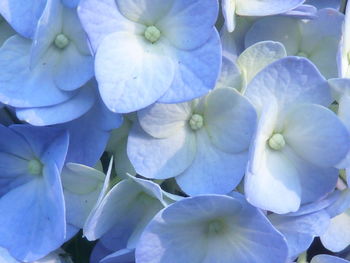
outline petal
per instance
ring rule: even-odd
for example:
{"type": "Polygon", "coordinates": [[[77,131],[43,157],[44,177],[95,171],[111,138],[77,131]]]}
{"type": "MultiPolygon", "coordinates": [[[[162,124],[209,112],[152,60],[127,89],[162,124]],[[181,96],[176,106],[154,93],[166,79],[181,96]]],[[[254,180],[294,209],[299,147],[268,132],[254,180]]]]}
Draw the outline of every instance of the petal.
{"type": "Polygon", "coordinates": [[[3,0],[0,4],[0,11],[1,15],[5,18],[16,31],[23,36],[29,38],[33,37],[36,29],[37,23],[44,9],[47,0],[30,1],[24,0],[15,1],[9,0],[3,0]]]}
{"type": "Polygon", "coordinates": [[[120,13],[128,19],[132,21],[146,25],[153,25],[163,17],[167,15],[175,1],[173,0],[166,0],[168,1],[160,0],[116,0],[116,5],[120,13]]]}
{"type": "Polygon", "coordinates": [[[216,84],[216,88],[225,87],[231,87],[236,89],[240,92],[242,85],[242,79],[240,69],[239,69],[237,64],[231,59],[230,58],[223,55],[222,60],[222,66],[220,76],[216,84]]]}
{"type": "Polygon", "coordinates": [[[18,119],[25,121],[33,125],[37,126],[41,126],[52,125],[71,121],[78,118],[84,114],[92,108],[95,101],[95,92],[89,87],[84,87],[79,90],[77,94],[70,99],[60,104],[48,107],[30,108],[20,108],[16,109],[16,115],[18,119]]]}
{"type": "Polygon", "coordinates": [[[245,37],[245,46],[247,47],[261,41],[274,41],[279,42],[283,44],[286,50],[288,55],[296,55],[299,50],[299,44],[302,38],[299,20],[292,18],[280,16],[274,16],[272,17],[267,17],[260,19],[254,23],[247,33],[245,37]],[[274,30],[268,30],[272,28],[274,30]]]}
{"type": "Polygon", "coordinates": [[[133,36],[132,34],[114,33],[105,37],[98,49],[95,62],[96,78],[99,84],[99,89],[103,100],[108,108],[115,112],[131,112],[146,107],[153,103],[160,97],[161,97],[170,86],[174,76],[174,65],[170,58],[164,55],[164,51],[168,48],[162,43],[153,45],[140,37],[133,36]]]}
{"type": "Polygon", "coordinates": [[[101,263],[134,263],[135,261],[135,250],[125,249],[123,249],[109,255],[106,257],[102,259],[101,263]]]}
{"type": "Polygon", "coordinates": [[[2,138],[6,138],[6,140],[0,140],[0,148],[1,152],[12,154],[12,155],[17,156],[24,159],[30,159],[33,155],[33,153],[28,143],[24,138],[24,137],[10,129],[0,124],[0,137],[2,138]]]}
{"type": "Polygon", "coordinates": [[[315,19],[317,11],[317,8],[311,5],[303,4],[281,15],[302,19],[315,19]]]}
{"type": "Polygon", "coordinates": [[[247,99],[239,94],[236,90],[229,88],[222,88],[220,89],[216,89],[207,96],[206,102],[205,113],[204,111],[205,126],[211,141],[217,148],[228,153],[238,153],[243,151],[247,151],[254,132],[255,132],[257,116],[254,108],[247,99]]]}
{"type": "Polygon", "coordinates": [[[341,258],[329,255],[318,255],[314,257],[313,258],[311,262],[312,263],[347,263],[350,262],[341,258]]]}
{"type": "Polygon", "coordinates": [[[247,162],[248,152],[246,151],[235,154],[230,154],[217,149],[212,143],[209,136],[205,130],[203,129],[197,131],[196,135],[197,141],[197,150],[194,161],[192,163],[183,173],[176,177],[176,181],[182,190],[189,195],[193,196],[194,195],[211,193],[220,194],[225,194],[233,190],[239,183],[243,177],[247,162]]]}
{"type": "Polygon", "coordinates": [[[179,129],[183,129],[187,124],[187,121],[191,118],[192,110],[191,103],[171,104],[162,104],[156,103],[145,109],[138,112],[138,119],[143,130],[153,137],[158,138],[166,138],[171,136],[178,132],[179,129]]]}
{"type": "Polygon", "coordinates": [[[60,54],[60,59],[55,66],[53,71],[55,84],[61,89],[68,91],[76,89],[82,86],[91,79],[94,75],[94,67],[93,58],[90,54],[86,55],[81,54],[77,47],[72,43],[63,50],[60,54]]]}
{"type": "Polygon", "coordinates": [[[297,7],[302,4],[305,0],[262,0],[264,1],[258,0],[237,0],[236,12],[238,15],[253,16],[265,16],[278,14],[286,12],[297,7]]]}
{"type": "Polygon", "coordinates": [[[232,33],[235,29],[236,23],[236,13],[235,15],[236,7],[236,1],[227,0],[223,0],[222,3],[223,17],[224,15],[225,22],[228,32],[232,33]]]}
{"type": "Polygon", "coordinates": [[[84,28],[87,33],[92,47],[95,52],[103,39],[110,34],[116,32],[133,32],[142,34],[144,30],[144,27],[133,22],[124,17],[119,11],[115,0],[102,0],[98,1],[94,0],[81,0],[78,7],[78,14],[84,28]]]}
{"type": "Polygon", "coordinates": [[[331,167],[335,165],[341,160],[343,159],[349,150],[350,144],[348,132],[346,128],[333,112],[326,108],[318,105],[305,104],[303,105],[299,105],[293,109],[286,115],[283,135],[287,143],[299,156],[315,165],[322,167],[331,167]]]}
{"type": "Polygon", "coordinates": [[[20,260],[27,261],[33,261],[43,257],[63,244],[65,237],[66,225],[65,218],[63,194],[59,177],[59,172],[55,166],[45,166],[44,171],[44,179],[35,179],[11,191],[0,199],[0,209],[1,213],[0,222],[1,229],[0,242],[1,246],[7,248],[13,256],[20,260]]]}
{"type": "Polygon", "coordinates": [[[343,213],[331,219],[331,222],[326,232],[320,237],[323,245],[329,250],[333,252],[339,252],[345,249],[350,243],[350,230],[347,226],[349,225],[350,221],[350,210],[348,210],[343,213]]]}
{"type": "Polygon", "coordinates": [[[204,95],[214,88],[220,72],[222,56],[220,39],[217,31],[213,28],[211,36],[207,42],[199,48],[189,51],[184,51],[174,48],[171,50],[172,54],[172,59],[177,68],[175,68],[174,78],[170,87],[162,97],[157,101],[160,103],[177,103],[187,101],[204,95]]]}
{"type": "MultiPolygon", "coordinates": [[[[169,11],[161,20],[156,23],[156,25],[164,35],[174,46],[182,50],[192,50],[205,44],[211,36],[217,17],[219,8],[218,1],[206,0],[172,0],[172,5],[169,11]]],[[[148,0],[147,2],[151,2],[153,5],[153,1],[148,0]]],[[[171,1],[162,1],[166,3],[171,1]]]]}
{"type": "Polygon", "coordinates": [[[62,3],[68,7],[71,8],[76,8],[79,3],[79,0],[62,0],[62,3]]]}
{"type": "Polygon", "coordinates": [[[312,242],[315,237],[321,235],[327,228],[329,224],[330,220],[329,215],[323,210],[315,213],[299,216],[286,216],[282,215],[272,214],[269,218],[274,226],[282,233],[287,240],[289,251],[289,258],[295,258],[301,253],[308,249],[312,242]]]}
{"type": "Polygon", "coordinates": [[[286,51],[283,45],[277,42],[268,41],[264,41],[255,44],[247,48],[237,59],[237,63],[243,75],[244,85],[246,85],[252,80],[254,76],[268,65],[275,61],[279,59],[287,56],[286,51]]]}
{"type": "Polygon", "coordinates": [[[52,79],[52,70],[58,54],[53,48],[49,49],[38,65],[31,70],[29,66],[29,51],[31,42],[18,36],[14,36],[7,40],[0,50],[0,84],[2,88],[0,92],[0,99],[3,103],[18,107],[38,107],[56,104],[63,102],[70,98],[74,93],[63,92],[57,88],[52,79]]]}
{"type": "Polygon", "coordinates": [[[164,179],[176,176],[183,172],[192,162],[196,153],[196,143],[195,134],[186,127],[177,131],[177,133],[169,137],[162,139],[153,138],[142,130],[138,124],[135,124],[129,135],[127,149],[128,156],[136,171],[143,176],[147,178],[164,179]]]}
{"type": "Polygon", "coordinates": [[[306,1],[305,3],[313,5],[319,9],[326,8],[332,8],[338,10],[340,9],[341,1],[341,0],[307,0],[306,1]]]}
{"type": "Polygon", "coordinates": [[[67,123],[56,125],[59,128],[67,129],[70,135],[70,141],[66,161],[71,162],[79,163],[91,166],[95,165],[102,155],[104,151],[109,138],[110,132],[113,128],[118,128],[122,123],[122,115],[111,112],[107,109],[102,102],[96,101],[94,107],[84,115],[79,118],[67,123]]]}
{"type": "Polygon", "coordinates": [[[271,100],[275,99],[278,103],[280,112],[298,103],[313,103],[328,106],[332,100],[328,84],[313,64],[307,59],[295,57],[286,57],[274,62],[258,73],[248,86],[245,93],[246,97],[253,103],[259,113],[264,108],[271,104],[271,100]]]}
{"type": "Polygon", "coordinates": [[[6,40],[12,36],[16,34],[16,33],[8,23],[5,20],[1,21],[0,22],[0,48],[6,40]]]}

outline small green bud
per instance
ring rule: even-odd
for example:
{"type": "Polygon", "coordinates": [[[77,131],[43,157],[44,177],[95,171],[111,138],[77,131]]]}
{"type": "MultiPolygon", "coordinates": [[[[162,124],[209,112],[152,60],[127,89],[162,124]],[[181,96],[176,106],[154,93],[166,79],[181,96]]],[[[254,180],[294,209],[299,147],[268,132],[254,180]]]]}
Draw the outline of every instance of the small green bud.
{"type": "Polygon", "coordinates": [[[204,123],[203,117],[201,115],[197,114],[193,114],[191,117],[190,121],[189,119],[189,124],[192,130],[198,130],[202,128],[204,123]]]}
{"type": "Polygon", "coordinates": [[[57,48],[62,49],[66,48],[70,42],[70,41],[67,37],[66,35],[62,34],[58,34],[55,39],[54,43],[57,48]]]}
{"type": "Polygon", "coordinates": [[[276,133],[272,135],[268,141],[268,144],[270,148],[277,151],[283,149],[283,148],[285,145],[285,141],[283,135],[279,133],[276,133]]]}
{"type": "Polygon", "coordinates": [[[42,173],[43,167],[42,163],[38,160],[37,159],[33,159],[28,162],[28,172],[33,175],[41,175],[42,173]]]}
{"type": "Polygon", "coordinates": [[[160,38],[161,34],[160,30],[156,27],[154,26],[151,26],[147,27],[144,33],[145,38],[150,42],[153,43],[157,42],[160,38]]]}

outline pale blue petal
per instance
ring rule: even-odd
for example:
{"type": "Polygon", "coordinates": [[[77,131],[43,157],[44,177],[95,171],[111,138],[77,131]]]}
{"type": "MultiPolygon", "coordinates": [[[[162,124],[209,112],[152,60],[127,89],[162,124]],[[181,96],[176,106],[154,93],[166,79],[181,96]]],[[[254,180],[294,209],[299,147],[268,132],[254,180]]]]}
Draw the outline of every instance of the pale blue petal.
{"type": "Polygon", "coordinates": [[[243,16],[265,16],[283,13],[293,9],[297,7],[302,4],[306,0],[266,0],[262,1],[258,0],[237,0],[236,13],[243,16]]]}
{"type": "Polygon", "coordinates": [[[330,110],[324,107],[317,105],[305,104],[303,105],[299,105],[289,111],[285,117],[285,124],[283,128],[283,135],[287,144],[300,156],[304,159],[320,167],[331,167],[335,165],[344,158],[349,150],[350,144],[350,140],[348,132],[346,128],[337,116],[330,110]]]}
{"type": "Polygon", "coordinates": [[[183,172],[185,169],[189,167],[195,157],[196,151],[196,141],[195,134],[186,126],[177,130],[177,133],[167,138],[161,139],[154,138],[143,131],[139,124],[134,124],[134,126],[130,132],[128,140],[127,150],[128,156],[137,173],[145,177],[150,178],[162,179],[169,178],[176,176],[183,172]]]}
{"type": "Polygon", "coordinates": [[[243,177],[248,159],[248,151],[245,151],[233,154],[228,153],[220,150],[211,142],[209,134],[203,129],[196,131],[197,145],[197,150],[194,161],[192,163],[183,173],[176,177],[176,181],[182,190],[187,194],[192,196],[200,194],[225,194],[231,192],[240,182],[243,177]]]}
{"type": "Polygon", "coordinates": [[[149,107],[138,112],[137,114],[139,122],[143,130],[153,137],[161,139],[162,138],[166,138],[175,135],[179,129],[183,129],[187,124],[188,120],[191,118],[192,110],[191,102],[187,103],[175,104],[162,104],[158,103],[154,104],[149,107]]]}
{"type": "Polygon", "coordinates": [[[220,39],[217,31],[213,29],[210,39],[202,46],[200,48],[189,51],[183,51],[175,48],[171,51],[173,60],[177,66],[175,69],[175,75],[172,84],[165,94],[157,101],[161,103],[176,103],[190,100],[204,95],[214,88],[220,72],[222,56],[220,39]]]}
{"type": "MultiPolygon", "coordinates": [[[[162,2],[172,2],[171,8],[167,14],[155,24],[164,35],[174,46],[182,50],[192,50],[198,48],[207,42],[207,40],[211,37],[213,28],[217,18],[219,8],[218,1],[206,0],[175,0],[162,2]]],[[[153,4],[154,0],[147,0],[153,4]]]]}
{"type": "Polygon", "coordinates": [[[311,5],[307,5],[303,4],[294,9],[291,10],[281,15],[290,16],[288,17],[293,17],[301,19],[314,19],[316,16],[317,11],[316,7],[315,7],[311,5]]]}
{"type": "Polygon", "coordinates": [[[312,259],[310,263],[348,263],[350,262],[346,260],[341,258],[329,255],[317,255],[312,259]]]}
{"type": "Polygon", "coordinates": [[[25,37],[29,38],[33,37],[36,29],[37,23],[44,9],[47,0],[38,0],[34,1],[22,0],[18,0],[14,1],[10,0],[3,0],[0,4],[0,14],[5,17],[5,18],[18,33],[25,37]]]}
{"type": "Polygon", "coordinates": [[[123,249],[109,255],[106,257],[102,259],[101,263],[135,263],[135,251],[133,250],[127,249],[123,249]]]}
{"type": "Polygon", "coordinates": [[[6,138],[6,140],[0,140],[0,148],[1,152],[12,154],[21,158],[26,159],[30,159],[33,155],[32,149],[30,147],[28,143],[23,136],[0,124],[0,138],[6,138]]]}
{"type": "Polygon", "coordinates": [[[227,87],[235,88],[239,91],[241,90],[242,86],[242,79],[240,70],[235,62],[229,57],[225,57],[227,56],[223,55],[222,60],[222,66],[220,76],[216,84],[216,88],[227,87]]]}
{"type": "Polygon", "coordinates": [[[93,107],[95,100],[96,92],[89,87],[85,86],[78,90],[77,94],[70,99],[62,103],[55,105],[46,107],[30,108],[16,108],[16,114],[17,118],[24,121],[36,126],[42,126],[58,124],[68,122],[76,119],[83,115],[93,107]]]}
{"type": "Polygon", "coordinates": [[[216,89],[209,94],[206,99],[206,105],[204,113],[205,127],[212,143],[221,150],[233,154],[248,150],[253,134],[255,131],[257,118],[255,109],[249,101],[235,90],[230,88],[223,88],[219,89],[216,89]]]}
{"type": "Polygon", "coordinates": [[[11,191],[0,199],[0,204],[1,218],[0,216],[1,227],[0,244],[9,250],[12,255],[20,260],[27,261],[33,261],[45,256],[45,255],[61,246],[65,239],[66,224],[65,219],[64,202],[58,168],[54,165],[46,165],[44,169],[43,179],[39,178],[33,180],[11,191]]]}
{"type": "Polygon", "coordinates": [[[167,44],[160,41],[155,44],[147,43],[143,37],[134,35],[130,33],[124,33],[116,32],[105,37],[102,42],[97,51],[95,63],[96,78],[98,82],[101,96],[104,102],[109,109],[115,112],[125,113],[130,112],[146,107],[153,103],[162,96],[171,85],[174,77],[174,61],[165,54],[168,50],[167,44]]]}
{"type": "Polygon", "coordinates": [[[110,34],[116,32],[133,32],[143,34],[145,29],[144,26],[132,22],[121,14],[117,8],[115,0],[81,0],[78,7],[78,13],[83,26],[88,35],[91,45],[94,51],[95,52],[103,39],[110,34]]]}

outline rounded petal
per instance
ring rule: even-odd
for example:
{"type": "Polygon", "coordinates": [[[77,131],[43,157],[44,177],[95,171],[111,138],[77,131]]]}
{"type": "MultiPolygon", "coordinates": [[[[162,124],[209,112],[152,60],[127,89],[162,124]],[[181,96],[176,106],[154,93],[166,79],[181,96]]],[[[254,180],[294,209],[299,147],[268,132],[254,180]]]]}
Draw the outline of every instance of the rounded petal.
{"type": "Polygon", "coordinates": [[[253,134],[255,131],[257,118],[255,109],[247,99],[241,95],[236,90],[229,88],[219,88],[221,89],[216,89],[209,94],[206,99],[206,105],[204,113],[205,127],[209,135],[211,142],[219,149],[228,153],[237,153],[248,150],[253,134]]]}
{"type": "Polygon", "coordinates": [[[178,103],[194,99],[206,94],[215,87],[218,77],[220,73],[222,57],[221,45],[220,38],[216,29],[212,29],[212,33],[208,41],[200,47],[194,50],[184,51],[179,49],[173,48],[170,50],[173,63],[176,65],[173,82],[166,92],[158,101],[160,103],[178,103]]]}
{"type": "Polygon", "coordinates": [[[196,132],[197,145],[197,149],[195,157],[193,161],[187,169],[178,176],[176,177],[176,181],[182,190],[189,195],[208,194],[226,194],[232,191],[240,182],[243,177],[247,162],[248,152],[246,151],[240,152],[235,154],[231,154],[220,150],[213,145],[207,132],[203,129],[196,132]]]}
{"type": "Polygon", "coordinates": [[[348,263],[350,262],[346,260],[341,258],[329,255],[318,255],[312,258],[311,263],[348,263]]]}
{"type": "Polygon", "coordinates": [[[285,124],[283,128],[283,134],[287,144],[300,156],[304,159],[320,167],[331,167],[335,165],[344,158],[349,150],[350,144],[350,140],[348,132],[346,128],[343,124],[333,112],[326,108],[318,105],[305,104],[303,105],[298,105],[288,113],[285,118],[285,124]]]}
{"type": "Polygon", "coordinates": [[[178,130],[183,128],[187,125],[187,121],[190,119],[192,111],[191,103],[171,104],[162,104],[156,103],[147,108],[142,110],[138,112],[138,119],[143,130],[153,137],[158,138],[166,138],[171,136],[178,132],[178,130]]]}
{"type": "Polygon", "coordinates": [[[196,154],[196,141],[195,134],[186,127],[177,131],[177,133],[168,138],[160,139],[154,138],[144,132],[138,124],[135,124],[129,135],[127,149],[128,156],[136,171],[138,173],[147,178],[163,179],[177,176],[190,166],[196,154]]]}
{"type": "Polygon", "coordinates": [[[99,84],[99,88],[103,101],[110,110],[122,113],[131,112],[148,106],[153,103],[159,98],[169,89],[174,77],[174,65],[172,60],[164,54],[166,47],[164,43],[154,44],[148,43],[141,37],[135,36],[129,33],[121,33],[117,32],[105,37],[98,49],[96,56],[95,64],[96,78],[99,84]]]}
{"type": "Polygon", "coordinates": [[[280,16],[275,16],[271,17],[267,17],[260,19],[253,24],[247,33],[245,37],[245,46],[248,47],[258,42],[265,41],[274,41],[279,42],[283,44],[286,50],[288,55],[294,55],[298,53],[299,49],[299,44],[302,37],[300,29],[299,20],[292,18],[280,16]],[[273,28],[273,30],[270,29],[273,28]]]}

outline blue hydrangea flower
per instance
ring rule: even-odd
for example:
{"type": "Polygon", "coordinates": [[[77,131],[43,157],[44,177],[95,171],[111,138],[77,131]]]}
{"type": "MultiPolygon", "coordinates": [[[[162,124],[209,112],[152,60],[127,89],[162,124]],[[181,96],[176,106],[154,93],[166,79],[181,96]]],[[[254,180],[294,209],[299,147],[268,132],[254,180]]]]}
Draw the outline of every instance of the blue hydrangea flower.
{"type": "Polygon", "coordinates": [[[100,239],[95,249],[99,249],[98,254],[93,257],[100,259],[119,250],[124,249],[134,250],[141,234],[144,228],[157,212],[172,202],[175,197],[165,192],[156,184],[150,181],[129,176],[129,179],[125,179],[113,186],[113,181],[109,188],[105,188],[101,193],[99,199],[90,214],[84,226],[84,235],[89,240],[93,240],[100,239]]]}
{"type": "Polygon", "coordinates": [[[83,87],[93,76],[93,59],[90,53],[86,36],[81,26],[75,10],[64,7],[59,0],[49,0],[38,22],[33,41],[21,37],[17,35],[10,38],[0,49],[0,83],[1,87],[0,100],[5,104],[18,108],[18,115],[20,119],[29,121],[34,125],[48,125],[70,121],[86,113],[93,106],[96,96],[96,88],[89,84],[83,87]],[[60,114],[56,114],[59,110],[60,114]]]}
{"type": "Polygon", "coordinates": [[[282,214],[297,211],[300,205],[317,200],[334,190],[338,176],[338,170],[333,167],[344,158],[349,149],[350,143],[349,133],[344,125],[332,111],[326,108],[332,101],[329,87],[327,82],[312,63],[307,59],[295,57],[286,57],[271,64],[257,74],[247,87],[245,95],[255,106],[259,116],[258,127],[250,149],[250,159],[245,178],[245,193],[249,202],[260,208],[282,214]]]}
{"type": "Polygon", "coordinates": [[[276,231],[260,211],[247,203],[243,196],[236,194],[232,196],[208,195],[186,198],[171,205],[159,212],[148,225],[142,234],[136,248],[136,263],[167,263],[200,262],[206,263],[215,262],[228,263],[232,262],[241,263],[257,263],[266,262],[277,263],[286,262],[288,250],[285,240],[280,233],[276,231]],[[272,252],[266,254],[267,250],[272,252]]]}
{"type": "Polygon", "coordinates": [[[349,261],[341,258],[329,255],[318,255],[314,257],[313,258],[310,263],[349,263],[349,261]]]}
{"type": "Polygon", "coordinates": [[[147,178],[162,179],[175,177],[177,182],[183,191],[190,195],[213,193],[225,194],[233,190],[242,179],[248,159],[248,148],[255,129],[256,115],[254,108],[247,99],[231,88],[218,88],[202,99],[180,104],[157,104],[138,112],[139,123],[135,123],[129,135],[127,150],[129,158],[137,173],[147,178]]]}
{"type": "Polygon", "coordinates": [[[90,39],[92,47],[96,54],[95,63],[96,78],[99,84],[99,89],[103,100],[109,109],[115,112],[131,112],[145,107],[155,102],[172,103],[186,101],[206,94],[210,89],[214,88],[220,69],[221,57],[221,47],[218,34],[214,26],[218,11],[218,2],[211,0],[104,0],[82,0],[78,8],[80,17],[90,39]]]}
{"type": "Polygon", "coordinates": [[[265,40],[269,40],[281,42],[285,47],[288,55],[295,55],[309,58],[318,68],[326,78],[337,77],[337,55],[339,43],[342,33],[342,26],[344,19],[344,15],[333,9],[323,9],[318,11],[316,19],[308,20],[303,20],[281,16],[276,16],[263,18],[254,23],[254,24],[247,33],[245,39],[246,48],[247,47],[257,42],[265,40]]]}
{"type": "Polygon", "coordinates": [[[68,146],[68,135],[60,130],[52,128],[41,128],[24,125],[13,125],[8,128],[0,126],[1,138],[7,138],[0,141],[0,180],[1,184],[0,199],[0,245],[8,250],[12,256],[19,260],[28,262],[39,259],[61,246],[66,237],[66,224],[64,200],[60,174],[65,159],[68,146]]]}
{"type": "Polygon", "coordinates": [[[263,0],[265,1],[257,0],[222,0],[223,14],[225,18],[227,28],[229,32],[233,32],[235,28],[235,23],[236,15],[245,16],[267,16],[284,13],[293,9],[297,7],[302,4],[305,0],[263,0]]]}

